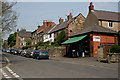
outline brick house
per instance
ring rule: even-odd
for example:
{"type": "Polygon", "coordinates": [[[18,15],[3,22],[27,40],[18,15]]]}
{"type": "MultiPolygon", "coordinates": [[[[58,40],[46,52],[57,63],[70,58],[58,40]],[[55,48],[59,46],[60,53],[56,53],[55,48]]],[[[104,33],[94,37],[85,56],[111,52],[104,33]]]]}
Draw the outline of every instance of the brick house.
{"type": "MultiPolygon", "coordinates": [[[[69,35],[70,39],[63,43],[68,44],[69,44],[71,50],[77,48],[76,49],[76,52],[77,50],[80,56],[84,51],[86,57],[87,56],[91,56],[95,57],[98,56],[98,47],[102,46],[100,45],[109,44],[118,44],[118,39],[117,32],[107,28],[100,26],[96,25],[92,25],[92,26],[85,27],[85,28],[78,32],[70,36],[69,35]],[[84,35],[85,35],[86,35],[86,37],[79,40],[76,40],[69,43],[68,41],[69,41],[73,39],[78,37],[78,38],[84,35]],[[81,48],[81,52],[80,50],[79,48],[81,48]],[[74,48],[73,47],[74,45],[74,48]]],[[[104,54],[106,54],[105,52],[104,54]]]]}
{"type": "Polygon", "coordinates": [[[44,35],[47,31],[48,30],[53,26],[55,25],[55,23],[51,21],[43,20],[43,25],[42,26],[38,25],[38,29],[36,29],[36,30],[32,32],[32,36],[33,44],[31,45],[34,45],[38,43],[40,41],[44,41],[44,35]]]}
{"type": "Polygon", "coordinates": [[[26,40],[30,38],[31,40],[32,35],[31,37],[31,32],[25,31],[19,31],[19,29],[17,29],[16,40],[16,48],[21,48],[27,45],[27,44],[26,40]]]}
{"type": "Polygon", "coordinates": [[[63,30],[67,33],[67,36],[69,36],[74,33],[75,33],[80,30],[83,29],[83,25],[85,20],[85,18],[81,13],[76,16],[77,17],[72,17],[72,16],[71,12],[67,17],[67,21],[63,21],[63,20],[61,17],[59,20],[59,24],[55,25],[57,26],[49,33],[54,33],[54,39],[55,41],[59,33],[63,30]],[[67,30],[66,31],[66,29],[67,29],[67,30]]]}

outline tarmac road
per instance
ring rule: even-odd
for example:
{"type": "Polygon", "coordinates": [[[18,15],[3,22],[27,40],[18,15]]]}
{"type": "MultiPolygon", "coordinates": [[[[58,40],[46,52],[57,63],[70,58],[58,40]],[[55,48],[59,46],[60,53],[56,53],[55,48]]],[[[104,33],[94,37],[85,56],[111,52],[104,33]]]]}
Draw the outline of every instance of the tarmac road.
{"type": "Polygon", "coordinates": [[[23,56],[14,55],[6,53],[4,53],[7,58],[8,58],[9,62],[10,65],[8,66],[4,69],[3,68],[3,72],[7,74],[8,76],[8,78],[118,78],[118,70],[109,69],[100,67],[94,67],[87,65],[75,64],[69,63],[71,62],[67,63],[62,61],[53,60],[49,59],[51,60],[38,60],[30,58],[22,57],[23,56]]]}

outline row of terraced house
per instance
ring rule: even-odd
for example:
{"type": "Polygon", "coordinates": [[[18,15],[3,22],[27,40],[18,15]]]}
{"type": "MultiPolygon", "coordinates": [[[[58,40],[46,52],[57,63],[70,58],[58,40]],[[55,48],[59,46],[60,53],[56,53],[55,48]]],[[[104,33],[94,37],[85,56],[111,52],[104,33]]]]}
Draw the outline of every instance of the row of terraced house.
{"type": "MultiPolygon", "coordinates": [[[[81,13],[74,17],[73,17],[71,13],[67,16],[67,19],[63,20],[60,16],[59,22],[60,23],[56,24],[54,22],[46,20],[43,20],[43,25],[38,25],[38,27],[35,31],[31,32],[24,32],[24,33],[18,30],[17,29],[16,46],[20,48],[21,47],[25,46],[26,42],[23,40],[26,38],[32,38],[32,45],[34,45],[38,43],[40,41],[46,42],[47,41],[53,42],[57,40],[56,39],[59,33],[63,30],[65,31],[67,36],[66,41],[61,44],[66,45],[66,54],[67,52],[69,56],[72,55],[72,50],[76,50],[80,56],[82,52],[85,52],[85,55],[88,56],[98,56],[98,48],[101,46],[105,46],[103,47],[109,46],[114,44],[118,44],[119,39],[118,38],[118,32],[120,32],[120,22],[119,17],[120,13],[116,12],[106,11],[100,10],[96,10],[95,11],[94,6],[92,3],[92,1],[89,6],[89,11],[87,17],[85,18],[81,13]]],[[[104,53],[105,54],[106,54],[105,50],[104,53]]]]}

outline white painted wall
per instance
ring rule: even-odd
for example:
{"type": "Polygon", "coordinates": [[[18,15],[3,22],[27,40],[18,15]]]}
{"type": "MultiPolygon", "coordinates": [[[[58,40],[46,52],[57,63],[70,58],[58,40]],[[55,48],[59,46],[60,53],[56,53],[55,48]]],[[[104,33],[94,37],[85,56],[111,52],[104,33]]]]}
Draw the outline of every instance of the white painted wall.
{"type": "Polygon", "coordinates": [[[42,42],[51,41],[49,42],[54,42],[54,33],[52,33],[50,38],[50,34],[44,34],[43,39],[45,40],[42,42]]]}

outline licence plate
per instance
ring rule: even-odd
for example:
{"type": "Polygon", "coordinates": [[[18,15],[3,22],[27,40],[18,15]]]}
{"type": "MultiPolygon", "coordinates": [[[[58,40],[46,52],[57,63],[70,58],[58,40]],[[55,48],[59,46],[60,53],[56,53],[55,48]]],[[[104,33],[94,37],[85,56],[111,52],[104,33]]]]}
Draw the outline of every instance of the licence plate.
{"type": "Polygon", "coordinates": [[[47,54],[42,54],[45,55],[47,54]]]}

